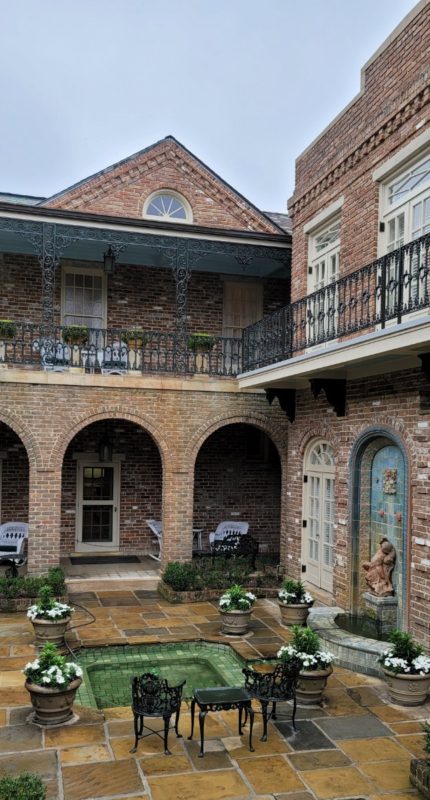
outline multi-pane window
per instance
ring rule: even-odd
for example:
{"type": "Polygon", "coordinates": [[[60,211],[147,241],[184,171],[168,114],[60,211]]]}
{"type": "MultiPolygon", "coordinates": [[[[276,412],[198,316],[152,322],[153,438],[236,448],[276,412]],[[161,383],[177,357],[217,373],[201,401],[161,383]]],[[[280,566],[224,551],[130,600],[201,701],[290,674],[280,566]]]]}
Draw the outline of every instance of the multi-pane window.
{"type": "Polygon", "coordinates": [[[98,329],[105,327],[105,305],[104,276],[75,270],[71,271],[66,270],[64,274],[63,315],[63,325],[79,324],[98,329]]]}
{"type": "Polygon", "coordinates": [[[154,194],[149,197],[144,208],[144,215],[169,221],[192,221],[192,215],[190,207],[186,200],[176,193],[165,191],[154,194]]]}
{"type": "MultiPolygon", "coordinates": [[[[384,244],[383,251],[388,254],[430,232],[430,156],[427,155],[385,184],[382,196],[383,200],[382,217],[384,224],[384,244]]],[[[394,255],[386,261],[386,282],[387,288],[386,311],[393,316],[397,313],[400,302],[402,312],[420,308],[428,294],[428,279],[427,250],[418,245],[406,249],[401,260],[394,255]]]]}
{"type": "Polygon", "coordinates": [[[334,285],[339,277],[339,262],[341,221],[338,217],[311,235],[309,242],[309,268],[308,291],[309,295],[307,312],[308,322],[308,343],[312,345],[335,337],[337,292],[334,285]],[[331,289],[326,287],[333,285],[331,289]]]}

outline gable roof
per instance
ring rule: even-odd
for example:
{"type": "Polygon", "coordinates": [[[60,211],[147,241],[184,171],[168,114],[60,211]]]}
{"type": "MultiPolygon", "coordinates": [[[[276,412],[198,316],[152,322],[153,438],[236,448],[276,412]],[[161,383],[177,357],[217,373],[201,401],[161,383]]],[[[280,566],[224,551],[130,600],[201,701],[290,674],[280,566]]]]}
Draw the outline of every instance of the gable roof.
{"type": "MultiPolygon", "coordinates": [[[[81,180],[46,199],[41,199],[38,205],[47,207],[91,210],[91,204],[100,203],[101,198],[124,189],[125,185],[130,185],[138,179],[143,180],[143,165],[157,158],[158,154],[171,155],[174,150],[176,158],[187,162],[187,175],[194,177],[196,184],[200,179],[207,188],[210,195],[211,190],[217,196],[217,200],[227,208],[232,219],[236,220],[239,228],[246,228],[263,232],[285,234],[285,229],[275,217],[260,210],[183,145],[174,136],[168,135],[163,139],[81,180]]],[[[157,159],[153,162],[157,167],[157,159]]],[[[235,227],[231,223],[228,227],[235,227]]]]}

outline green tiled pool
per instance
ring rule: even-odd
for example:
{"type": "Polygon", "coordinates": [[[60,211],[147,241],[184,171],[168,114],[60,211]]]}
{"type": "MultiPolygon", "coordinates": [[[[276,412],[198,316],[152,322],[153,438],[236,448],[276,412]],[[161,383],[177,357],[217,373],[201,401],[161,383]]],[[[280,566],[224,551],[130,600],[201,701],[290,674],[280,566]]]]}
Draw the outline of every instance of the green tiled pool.
{"type": "Polygon", "coordinates": [[[191,697],[195,687],[202,688],[226,685],[243,685],[242,667],[247,663],[228,645],[202,641],[145,645],[129,645],[91,648],[83,648],[76,656],[76,660],[84,670],[83,681],[77,695],[77,703],[84,705],[100,708],[129,705],[131,701],[131,677],[153,670],[159,677],[166,678],[171,685],[176,685],[185,679],[184,698],[191,697]]]}

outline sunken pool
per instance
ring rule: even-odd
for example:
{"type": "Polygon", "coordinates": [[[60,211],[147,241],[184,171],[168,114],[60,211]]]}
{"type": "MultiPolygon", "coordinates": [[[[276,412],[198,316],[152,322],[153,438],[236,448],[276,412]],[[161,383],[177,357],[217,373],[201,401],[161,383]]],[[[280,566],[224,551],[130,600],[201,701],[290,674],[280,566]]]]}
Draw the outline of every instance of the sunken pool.
{"type": "Polygon", "coordinates": [[[197,640],[189,642],[84,648],[74,657],[84,671],[83,681],[77,695],[77,704],[101,708],[130,705],[131,699],[131,677],[151,671],[159,677],[166,678],[171,685],[176,685],[186,679],[183,694],[185,698],[192,697],[194,687],[204,688],[226,685],[243,685],[242,667],[247,663],[228,645],[197,640]]]}

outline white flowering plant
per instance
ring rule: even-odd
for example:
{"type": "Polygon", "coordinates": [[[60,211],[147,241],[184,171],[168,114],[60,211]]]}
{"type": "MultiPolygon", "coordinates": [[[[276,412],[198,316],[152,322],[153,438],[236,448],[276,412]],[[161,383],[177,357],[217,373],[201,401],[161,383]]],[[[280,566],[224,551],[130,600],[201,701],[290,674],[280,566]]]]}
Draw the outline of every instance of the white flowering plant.
{"type": "Polygon", "coordinates": [[[423,654],[423,648],[413,640],[411,634],[397,630],[393,630],[389,637],[392,647],[384,652],[378,660],[385,669],[395,674],[425,675],[430,673],[430,657],[423,654]]]}
{"type": "Polygon", "coordinates": [[[83,672],[80,666],[73,662],[68,662],[65,657],[60,654],[56,646],[52,643],[47,642],[36,659],[25,666],[23,672],[29,682],[47,688],[64,688],[68,686],[70,682],[78,678],[82,678],[83,672]]]}
{"type": "Polygon", "coordinates": [[[295,625],[292,628],[292,639],[290,644],[282,646],[276,656],[284,663],[297,659],[301,662],[303,671],[310,670],[325,669],[329,667],[332,662],[334,657],[330,652],[321,650],[319,637],[312,629],[295,625]]]}
{"type": "Polygon", "coordinates": [[[64,619],[68,617],[73,613],[74,609],[67,604],[55,600],[50,585],[43,585],[39,591],[39,602],[29,607],[27,611],[27,615],[30,620],[44,620],[55,621],[64,619]]]}
{"type": "Polygon", "coordinates": [[[238,610],[245,611],[250,609],[256,600],[256,596],[251,592],[246,590],[238,584],[235,584],[228,589],[221,597],[219,601],[219,607],[221,611],[229,611],[238,610]]]}
{"type": "Polygon", "coordinates": [[[309,605],[313,604],[314,600],[310,593],[307,592],[302,582],[291,579],[285,579],[278,593],[278,600],[282,605],[297,604],[309,605]]]}

